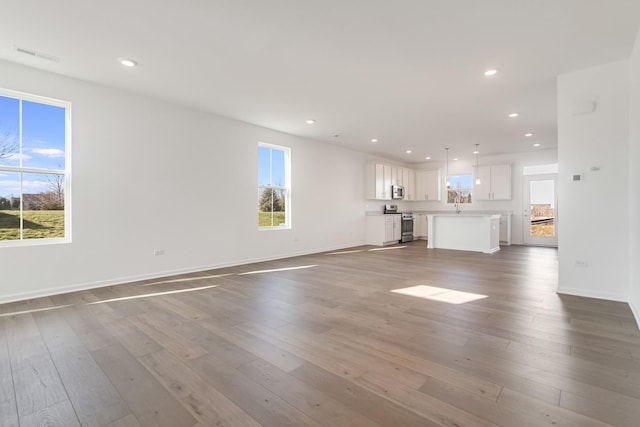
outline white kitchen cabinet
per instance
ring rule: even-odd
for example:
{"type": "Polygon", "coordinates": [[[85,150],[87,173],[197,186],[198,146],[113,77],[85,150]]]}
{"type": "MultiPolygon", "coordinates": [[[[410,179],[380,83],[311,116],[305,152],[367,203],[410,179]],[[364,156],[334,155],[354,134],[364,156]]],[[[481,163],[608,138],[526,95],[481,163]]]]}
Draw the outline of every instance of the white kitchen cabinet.
{"type": "Polygon", "coordinates": [[[404,200],[412,201],[416,200],[415,181],[415,171],[411,169],[406,168],[402,168],[403,175],[402,184],[405,190],[405,196],[404,200]]]}
{"type": "Polygon", "coordinates": [[[475,178],[480,178],[481,184],[474,184],[473,197],[476,200],[511,200],[511,165],[494,165],[480,167],[475,171],[476,175],[475,178]]]}
{"type": "Polygon", "coordinates": [[[366,217],[366,244],[373,245],[379,246],[398,243],[401,238],[401,228],[402,226],[400,214],[389,214],[385,215],[370,215],[366,217]]]}
{"type": "Polygon", "coordinates": [[[399,242],[402,236],[402,219],[400,214],[396,214],[398,215],[390,215],[394,218],[392,219],[393,223],[393,228],[392,241],[397,242],[399,242]]]}
{"type": "Polygon", "coordinates": [[[415,213],[414,216],[414,239],[418,239],[427,240],[428,238],[428,231],[427,214],[423,214],[415,213]]]}
{"type": "Polygon", "coordinates": [[[402,183],[403,177],[402,168],[394,166],[390,166],[391,170],[391,185],[396,185],[401,186],[404,184],[402,183]]]}
{"type": "Polygon", "coordinates": [[[366,165],[365,176],[365,199],[386,200],[391,200],[392,198],[391,192],[392,180],[392,166],[378,163],[370,163],[366,165]]]}
{"type": "Polygon", "coordinates": [[[393,185],[403,186],[405,190],[405,195],[404,200],[411,201],[416,200],[416,185],[415,170],[373,162],[366,165],[365,174],[365,198],[377,200],[392,200],[392,194],[391,189],[393,185]]]}
{"type": "Polygon", "coordinates": [[[415,175],[415,200],[422,201],[426,200],[429,201],[441,201],[441,185],[440,170],[434,170],[432,171],[417,171],[415,175]]]}
{"type": "Polygon", "coordinates": [[[500,243],[507,246],[511,244],[511,214],[503,214],[500,219],[499,224],[499,239],[500,243]]]}

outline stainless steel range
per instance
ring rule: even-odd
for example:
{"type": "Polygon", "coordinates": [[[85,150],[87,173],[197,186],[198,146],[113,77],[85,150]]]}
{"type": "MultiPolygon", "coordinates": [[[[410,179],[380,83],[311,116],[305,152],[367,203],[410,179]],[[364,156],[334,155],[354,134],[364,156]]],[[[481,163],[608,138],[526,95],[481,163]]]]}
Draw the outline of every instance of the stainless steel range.
{"type": "Polygon", "coordinates": [[[401,214],[401,238],[399,242],[404,243],[409,242],[414,240],[413,232],[414,222],[414,216],[412,212],[398,212],[398,206],[393,204],[387,204],[384,208],[384,214],[401,214]]]}
{"type": "Polygon", "coordinates": [[[414,224],[414,216],[412,212],[403,212],[402,215],[402,228],[401,238],[400,242],[402,243],[409,242],[414,240],[413,232],[414,224]]]}

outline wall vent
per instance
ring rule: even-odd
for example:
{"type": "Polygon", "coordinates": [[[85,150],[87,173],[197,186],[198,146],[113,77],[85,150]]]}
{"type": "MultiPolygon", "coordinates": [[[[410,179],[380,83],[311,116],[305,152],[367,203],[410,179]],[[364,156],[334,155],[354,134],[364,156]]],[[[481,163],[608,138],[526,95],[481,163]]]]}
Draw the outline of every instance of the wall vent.
{"type": "Polygon", "coordinates": [[[21,47],[15,46],[14,48],[16,52],[22,54],[46,60],[53,62],[59,62],[59,58],[55,57],[55,56],[40,52],[39,52],[21,47]]]}

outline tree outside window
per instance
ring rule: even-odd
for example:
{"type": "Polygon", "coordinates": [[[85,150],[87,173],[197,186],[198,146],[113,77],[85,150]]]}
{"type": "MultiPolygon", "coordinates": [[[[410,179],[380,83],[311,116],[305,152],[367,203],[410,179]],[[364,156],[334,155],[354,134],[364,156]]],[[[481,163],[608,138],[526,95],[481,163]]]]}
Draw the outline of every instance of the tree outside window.
{"type": "Polygon", "coordinates": [[[447,204],[467,204],[472,202],[473,178],[472,174],[461,174],[457,175],[450,175],[446,178],[449,185],[447,189],[447,204]]]}

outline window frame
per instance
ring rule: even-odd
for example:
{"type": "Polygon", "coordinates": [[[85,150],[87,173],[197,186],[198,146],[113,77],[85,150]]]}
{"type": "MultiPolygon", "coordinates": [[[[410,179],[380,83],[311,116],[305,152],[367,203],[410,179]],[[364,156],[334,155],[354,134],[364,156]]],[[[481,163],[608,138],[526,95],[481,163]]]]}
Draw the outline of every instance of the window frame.
{"type": "Polygon", "coordinates": [[[20,158],[19,166],[0,165],[0,172],[16,173],[20,175],[21,188],[20,197],[20,238],[11,240],[0,240],[0,248],[68,243],[72,242],[72,210],[71,203],[72,185],[71,181],[72,149],[72,106],[71,102],[48,97],[21,92],[8,89],[0,88],[0,96],[19,100],[19,120],[18,143],[20,158]],[[26,167],[22,166],[23,143],[22,102],[24,101],[64,108],[64,127],[65,131],[64,142],[64,169],[52,169],[32,167],[26,167]],[[25,173],[30,173],[63,176],[64,194],[64,237],[32,238],[25,239],[23,235],[24,230],[23,226],[24,222],[24,203],[22,181],[25,173]]]}
{"type": "MultiPolygon", "coordinates": [[[[271,190],[282,191],[284,192],[285,214],[285,223],[281,225],[262,226],[258,224],[258,230],[284,230],[291,229],[291,159],[291,148],[284,146],[259,141],[256,153],[258,154],[261,147],[270,148],[268,149],[282,151],[284,154],[284,185],[275,185],[272,183],[266,185],[260,184],[258,175],[258,193],[259,195],[261,190],[271,190]]],[[[259,175],[260,168],[260,160],[258,155],[257,155],[256,170],[259,175]]],[[[270,169],[272,166],[273,161],[270,161],[270,169]]]]}
{"type": "Polygon", "coordinates": [[[456,189],[453,185],[449,186],[448,183],[450,183],[450,177],[467,176],[471,176],[471,183],[470,187],[461,187],[460,190],[469,190],[469,194],[471,199],[470,203],[462,200],[458,203],[461,205],[463,204],[467,206],[473,204],[474,200],[474,187],[475,177],[473,173],[464,172],[464,173],[449,174],[445,176],[445,205],[454,205],[457,203],[454,201],[449,203],[449,190],[455,191],[456,189]]]}

